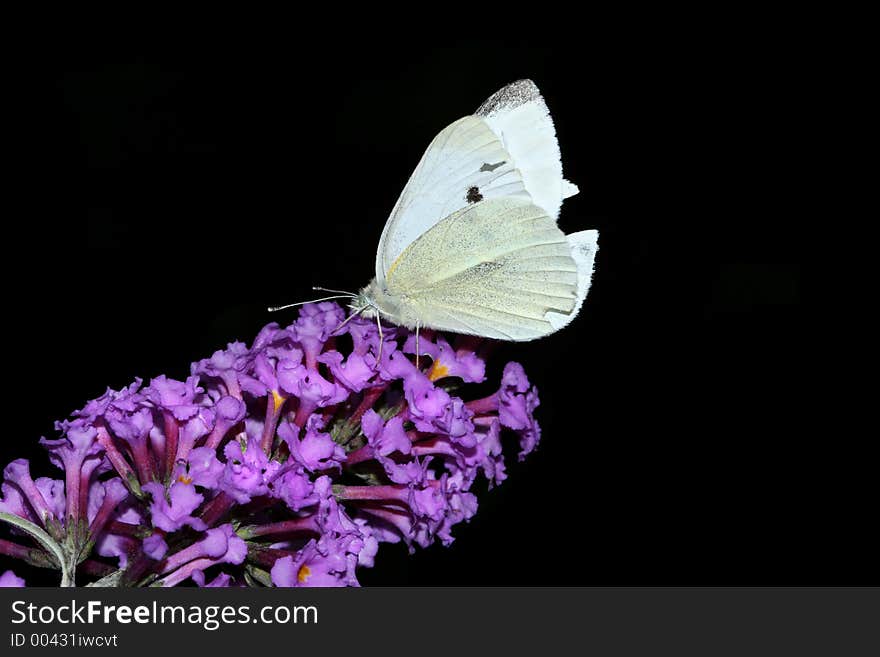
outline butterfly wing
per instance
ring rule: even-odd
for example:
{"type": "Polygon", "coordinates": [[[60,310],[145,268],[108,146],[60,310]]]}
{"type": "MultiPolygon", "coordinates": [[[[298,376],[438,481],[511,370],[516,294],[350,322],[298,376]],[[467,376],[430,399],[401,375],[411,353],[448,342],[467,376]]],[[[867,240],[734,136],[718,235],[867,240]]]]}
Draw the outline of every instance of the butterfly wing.
{"type": "Polygon", "coordinates": [[[481,105],[476,114],[484,119],[494,133],[504,144],[520,172],[533,202],[555,219],[558,215],[562,201],[578,192],[578,188],[563,178],[560,152],[554,126],[547,106],[536,85],[530,80],[520,80],[506,86],[494,94],[481,105]]]}
{"type": "Polygon", "coordinates": [[[579,312],[590,288],[595,259],[598,249],[598,230],[587,230],[571,234],[566,236],[572,256],[577,268],[577,288],[575,305],[572,311],[568,313],[560,313],[551,310],[547,316],[555,330],[559,330],[571,322],[579,312]]]}
{"type": "Polygon", "coordinates": [[[403,191],[383,231],[377,254],[376,271],[377,280],[382,281],[395,261],[409,244],[445,217],[483,198],[499,196],[514,196],[528,198],[522,179],[502,143],[480,117],[470,116],[462,118],[446,128],[432,141],[403,191]]]}
{"type": "Polygon", "coordinates": [[[583,300],[592,270],[592,258],[577,250],[543,209],[524,199],[505,197],[484,200],[460,210],[433,226],[405,249],[387,276],[388,292],[404,305],[404,314],[422,326],[513,341],[532,340],[556,331],[573,319],[583,300]]]}
{"type": "Polygon", "coordinates": [[[577,188],[563,179],[558,145],[552,120],[537,87],[529,80],[521,80],[503,88],[482,104],[475,115],[465,117],[448,126],[431,142],[397,202],[383,230],[376,258],[376,280],[384,285],[388,273],[405,249],[425,232],[455,212],[484,199],[509,197],[532,201],[555,220],[563,199],[577,192],[577,188]]]}

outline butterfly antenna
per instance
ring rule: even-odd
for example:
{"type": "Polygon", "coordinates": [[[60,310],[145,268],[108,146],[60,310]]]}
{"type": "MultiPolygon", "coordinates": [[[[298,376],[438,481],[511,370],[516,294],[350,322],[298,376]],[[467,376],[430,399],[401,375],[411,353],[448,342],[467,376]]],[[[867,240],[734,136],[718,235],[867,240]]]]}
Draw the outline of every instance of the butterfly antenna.
{"type": "Polygon", "coordinates": [[[322,291],[340,294],[345,295],[351,297],[356,297],[357,295],[353,293],[348,291],[331,289],[318,286],[313,286],[312,289],[316,291],[322,291]]]}
{"type": "Polygon", "coordinates": [[[337,295],[316,299],[278,306],[268,307],[267,312],[274,312],[310,303],[314,303],[336,299],[345,298],[353,298],[354,295],[347,294],[343,295],[337,295]]]}

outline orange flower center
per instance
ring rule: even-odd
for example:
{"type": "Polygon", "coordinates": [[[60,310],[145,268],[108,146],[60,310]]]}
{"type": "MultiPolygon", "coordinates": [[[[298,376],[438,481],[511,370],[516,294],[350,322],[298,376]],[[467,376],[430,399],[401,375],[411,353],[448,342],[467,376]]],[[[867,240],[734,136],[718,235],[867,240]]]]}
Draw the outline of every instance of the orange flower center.
{"type": "Polygon", "coordinates": [[[303,565],[299,570],[297,577],[298,582],[302,584],[306,583],[311,574],[311,570],[307,565],[303,565]]]}
{"type": "Polygon", "coordinates": [[[432,365],[428,373],[429,380],[434,381],[448,376],[449,372],[449,367],[443,364],[439,360],[435,360],[432,365]]]}

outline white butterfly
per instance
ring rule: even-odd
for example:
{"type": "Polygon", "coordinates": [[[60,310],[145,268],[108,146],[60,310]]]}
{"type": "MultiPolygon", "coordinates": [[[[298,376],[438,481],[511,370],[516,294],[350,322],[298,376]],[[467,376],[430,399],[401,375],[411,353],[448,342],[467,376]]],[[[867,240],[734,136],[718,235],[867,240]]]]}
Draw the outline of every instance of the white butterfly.
{"type": "Polygon", "coordinates": [[[567,325],[578,313],[589,288],[599,233],[591,229],[566,236],[555,224],[563,200],[577,193],[577,187],[564,179],[554,126],[543,98],[532,80],[519,80],[497,91],[474,114],[460,119],[441,131],[429,146],[404,189],[385,226],[377,249],[375,278],[354,297],[351,309],[368,317],[380,317],[411,329],[430,328],[503,340],[526,341],[543,337],[567,325]]]}

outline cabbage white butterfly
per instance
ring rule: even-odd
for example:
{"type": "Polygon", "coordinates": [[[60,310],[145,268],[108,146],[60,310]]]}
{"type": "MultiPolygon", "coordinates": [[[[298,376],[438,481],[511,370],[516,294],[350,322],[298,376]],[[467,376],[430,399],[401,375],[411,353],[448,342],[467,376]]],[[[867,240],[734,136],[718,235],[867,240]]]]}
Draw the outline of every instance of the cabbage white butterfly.
{"type": "Polygon", "coordinates": [[[376,257],[375,278],[356,295],[351,295],[353,315],[382,318],[411,329],[429,328],[510,341],[528,341],[553,333],[570,323],[578,313],[589,288],[598,244],[598,231],[588,230],[566,236],[555,224],[563,200],[577,193],[577,187],[564,179],[554,126],[543,98],[532,80],[519,80],[499,90],[480,106],[475,114],[461,118],[440,132],[428,147],[397,202],[382,232],[376,257]]]}

